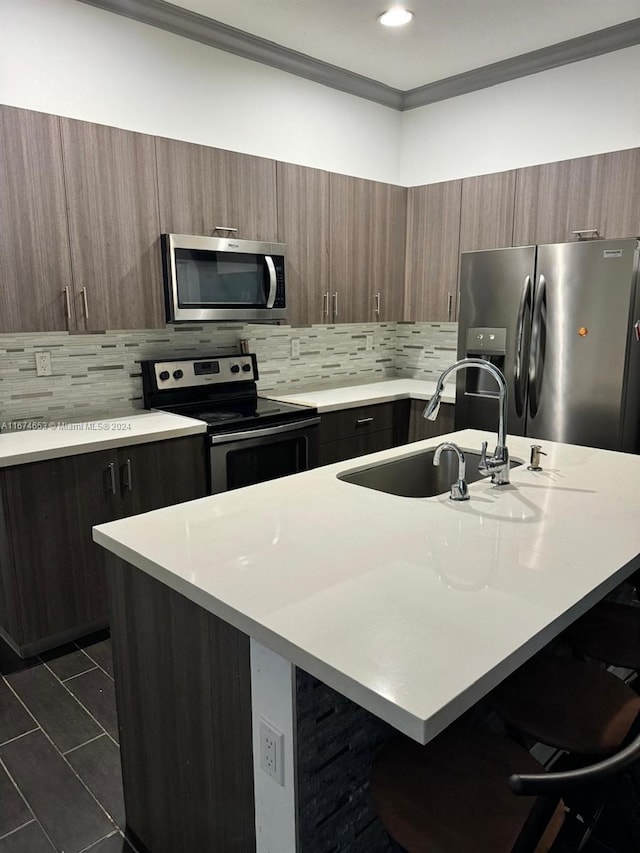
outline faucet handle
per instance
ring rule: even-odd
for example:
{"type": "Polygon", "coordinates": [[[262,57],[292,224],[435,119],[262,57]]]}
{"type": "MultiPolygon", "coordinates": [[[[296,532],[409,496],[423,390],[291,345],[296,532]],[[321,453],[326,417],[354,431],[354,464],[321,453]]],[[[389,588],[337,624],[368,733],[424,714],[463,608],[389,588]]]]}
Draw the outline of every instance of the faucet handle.
{"type": "Polygon", "coordinates": [[[488,442],[483,440],[481,447],[481,457],[479,461],[478,466],[479,470],[487,469],[487,452],[488,442]]]}

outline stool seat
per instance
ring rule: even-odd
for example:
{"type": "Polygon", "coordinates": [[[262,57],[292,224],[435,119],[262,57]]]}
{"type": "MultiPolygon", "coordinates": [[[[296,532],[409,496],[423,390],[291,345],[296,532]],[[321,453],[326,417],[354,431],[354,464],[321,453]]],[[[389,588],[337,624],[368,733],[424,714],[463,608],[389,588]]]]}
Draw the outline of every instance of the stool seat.
{"type": "Polygon", "coordinates": [[[509,726],[548,746],[586,755],[610,754],[618,750],[628,734],[640,710],[640,697],[627,685],[613,674],[583,662],[570,659],[542,655],[527,662],[515,673],[494,690],[492,698],[495,709],[509,726]]]}
{"type": "MultiPolygon", "coordinates": [[[[508,778],[513,772],[540,773],[542,769],[539,763],[525,750],[506,738],[454,724],[425,747],[404,738],[391,741],[383,747],[376,757],[372,768],[371,787],[374,804],[380,820],[391,837],[411,853],[510,853],[536,799],[516,797],[508,788],[508,778]]],[[[564,810],[559,804],[536,851],[548,852],[562,825],[564,810]]]]}
{"type": "Polygon", "coordinates": [[[634,670],[640,670],[640,607],[609,601],[602,601],[567,629],[564,635],[574,649],[588,656],[612,665],[634,670]]]}

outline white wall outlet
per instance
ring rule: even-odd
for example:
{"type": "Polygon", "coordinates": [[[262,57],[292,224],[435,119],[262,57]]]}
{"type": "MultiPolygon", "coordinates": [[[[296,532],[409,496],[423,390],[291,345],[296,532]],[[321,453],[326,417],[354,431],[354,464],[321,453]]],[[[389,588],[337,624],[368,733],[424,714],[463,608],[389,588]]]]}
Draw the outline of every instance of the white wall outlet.
{"type": "Polygon", "coordinates": [[[284,777],[284,734],[280,732],[263,718],[260,718],[260,766],[262,770],[276,781],[279,785],[284,786],[285,782],[284,777]]]}
{"type": "Polygon", "coordinates": [[[373,335],[371,334],[366,334],[365,337],[365,347],[366,351],[372,351],[373,349],[373,335]]]}
{"type": "Polygon", "coordinates": [[[300,346],[300,338],[291,338],[291,358],[299,358],[301,353],[300,346]]]}
{"type": "Polygon", "coordinates": [[[35,363],[37,376],[52,376],[51,354],[47,351],[40,351],[35,353],[35,363]]]}

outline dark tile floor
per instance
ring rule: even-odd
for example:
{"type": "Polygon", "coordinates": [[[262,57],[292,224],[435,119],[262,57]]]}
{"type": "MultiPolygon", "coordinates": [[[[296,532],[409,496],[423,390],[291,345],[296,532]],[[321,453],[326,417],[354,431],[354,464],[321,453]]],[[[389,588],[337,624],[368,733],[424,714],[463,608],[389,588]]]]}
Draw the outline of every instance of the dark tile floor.
{"type": "Polygon", "coordinates": [[[0,640],[0,826],[0,853],[125,853],[133,853],[133,849],[123,837],[125,822],[110,640],[106,631],[24,662],[0,640]]]}
{"type": "MultiPolygon", "coordinates": [[[[136,853],[124,836],[125,823],[110,641],[107,631],[23,662],[0,639],[0,843],[0,853],[136,853]]],[[[637,792],[630,787],[625,796],[625,814],[632,816],[624,833],[620,813],[610,810],[603,815],[595,835],[583,849],[584,853],[619,853],[624,850],[640,850],[640,809],[637,792]]]]}

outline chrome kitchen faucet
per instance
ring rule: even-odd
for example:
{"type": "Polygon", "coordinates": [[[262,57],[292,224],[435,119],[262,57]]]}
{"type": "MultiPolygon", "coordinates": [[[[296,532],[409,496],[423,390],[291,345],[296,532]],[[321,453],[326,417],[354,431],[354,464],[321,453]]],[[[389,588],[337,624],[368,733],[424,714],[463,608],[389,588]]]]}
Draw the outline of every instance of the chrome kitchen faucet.
{"type": "Polygon", "coordinates": [[[444,371],[438,380],[435,393],[424,410],[423,417],[433,421],[437,418],[446,381],[449,376],[469,367],[485,370],[496,379],[499,389],[499,413],[498,442],[493,455],[487,456],[487,441],[482,443],[481,458],[477,468],[484,476],[491,475],[491,482],[497,485],[504,485],[509,483],[509,454],[506,444],[506,426],[508,406],[508,391],[504,375],[496,366],[489,362],[478,358],[465,358],[458,361],[444,371]]]}
{"type": "Polygon", "coordinates": [[[467,484],[465,479],[466,465],[464,453],[454,442],[442,442],[436,449],[433,459],[433,466],[439,466],[441,453],[446,450],[454,452],[457,456],[458,460],[458,473],[457,482],[452,484],[449,496],[451,500],[458,501],[464,501],[469,500],[469,496],[467,484]]]}

